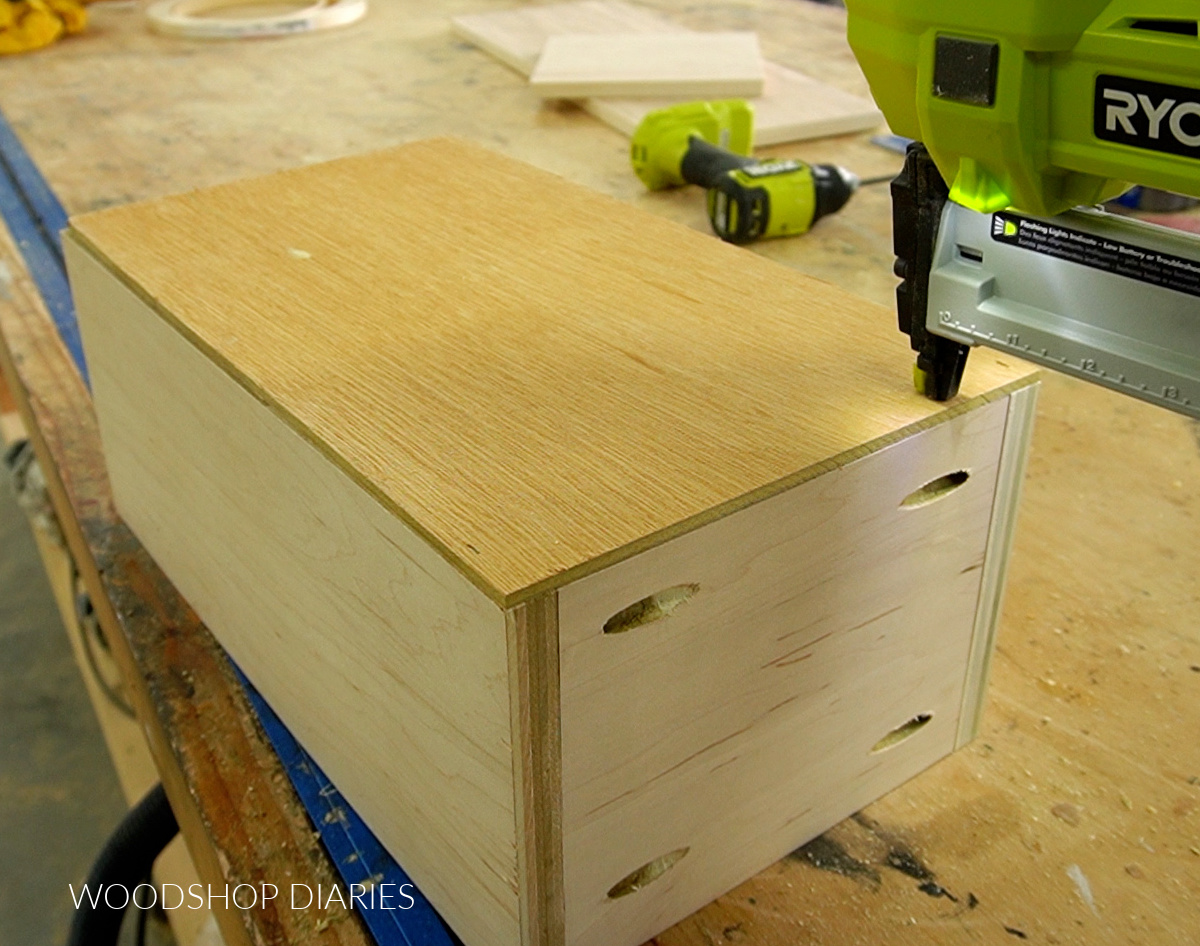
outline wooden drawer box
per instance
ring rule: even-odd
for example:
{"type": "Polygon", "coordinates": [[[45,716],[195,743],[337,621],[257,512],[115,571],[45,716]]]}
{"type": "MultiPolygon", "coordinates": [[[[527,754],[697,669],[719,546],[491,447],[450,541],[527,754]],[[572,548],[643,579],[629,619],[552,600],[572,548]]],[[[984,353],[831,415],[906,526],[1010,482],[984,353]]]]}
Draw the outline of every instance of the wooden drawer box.
{"type": "Polygon", "coordinates": [[[909,354],[889,312],[758,257],[462,142],[439,140],[77,218],[65,242],[118,509],[206,623],[469,946],[635,946],[956,748],[973,734],[994,627],[1035,390],[1029,372],[977,352],[956,403],[938,406],[911,392],[909,354]]]}

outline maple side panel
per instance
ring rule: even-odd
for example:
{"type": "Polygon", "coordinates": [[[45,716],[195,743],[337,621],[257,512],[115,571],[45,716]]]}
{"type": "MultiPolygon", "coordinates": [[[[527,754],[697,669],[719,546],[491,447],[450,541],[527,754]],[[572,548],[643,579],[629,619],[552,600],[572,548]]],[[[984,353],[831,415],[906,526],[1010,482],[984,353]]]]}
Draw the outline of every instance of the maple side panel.
{"type": "Polygon", "coordinates": [[[956,743],[1008,405],[1003,398],[805,482],[787,491],[565,587],[560,593],[565,874],[567,941],[572,946],[636,946],[952,751],[956,743]],[[619,886],[649,864],[652,873],[674,857],[674,865],[636,890],[619,886]],[[667,616],[636,625],[653,607],[657,597],[667,616]],[[635,627],[611,630],[622,614],[634,616],[635,627]],[[897,729],[894,744],[880,746],[897,729]]]}
{"type": "Polygon", "coordinates": [[[186,340],[68,235],[64,242],[93,378],[93,391],[117,507],[132,529],[262,694],[442,914],[471,946],[512,946],[520,941],[508,657],[504,612],[410,530],[186,340]]]}

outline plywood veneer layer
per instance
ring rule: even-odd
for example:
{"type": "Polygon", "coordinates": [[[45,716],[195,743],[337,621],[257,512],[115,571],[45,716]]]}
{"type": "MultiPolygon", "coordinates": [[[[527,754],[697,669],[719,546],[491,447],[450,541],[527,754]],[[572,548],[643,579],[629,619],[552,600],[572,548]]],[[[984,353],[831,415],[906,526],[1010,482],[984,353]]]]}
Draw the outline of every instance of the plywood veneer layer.
{"type": "Polygon", "coordinates": [[[530,86],[543,98],[584,98],[594,96],[713,98],[760,95],[764,84],[763,64],[756,34],[748,32],[715,32],[668,31],[660,32],[600,34],[561,34],[548,36],[530,78],[530,86]]]}
{"type": "MultiPolygon", "coordinates": [[[[481,148],[452,140],[435,140],[77,218],[73,232],[138,290],[162,316],[272,412],[450,560],[492,599],[509,605],[611,563],[833,466],[935,418],[946,409],[912,392],[909,354],[887,310],[706,235],[692,232],[481,148]]],[[[1020,380],[1026,372],[980,352],[963,386],[963,402],[1020,380]]]]}

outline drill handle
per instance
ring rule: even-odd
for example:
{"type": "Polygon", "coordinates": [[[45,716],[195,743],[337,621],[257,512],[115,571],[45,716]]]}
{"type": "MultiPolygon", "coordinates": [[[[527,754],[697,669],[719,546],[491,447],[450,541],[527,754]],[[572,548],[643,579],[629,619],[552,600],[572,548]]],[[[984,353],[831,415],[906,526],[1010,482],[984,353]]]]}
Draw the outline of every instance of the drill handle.
{"type": "Polygon", "coordinates": [[[681,176],[686,182],[707,189],[715,188],[722,178],[730,171],[753,165],[757,163],[753,158],[736,154],[726,149],[711,143],[698,136],[692,136],[689,141],[689,145],[680,165],[681,176]]]}

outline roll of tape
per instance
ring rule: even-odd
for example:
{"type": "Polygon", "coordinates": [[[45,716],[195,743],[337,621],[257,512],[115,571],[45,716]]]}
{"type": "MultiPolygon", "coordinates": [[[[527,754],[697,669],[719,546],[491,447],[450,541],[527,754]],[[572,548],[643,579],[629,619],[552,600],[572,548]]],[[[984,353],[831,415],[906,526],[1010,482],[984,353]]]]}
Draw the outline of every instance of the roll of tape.
{"type": "Polygon", "coordinates": [[[321,0],[287,13],[267,16],[226,16],[212,15],[219,11],[261,4],[261,0],[159,0],[148,8],[146,14],[153,30],[167,35],[197,39],[230,39],[287,35],[350,24],[363,17],[367,8],[367,0],[321,0]]]}

